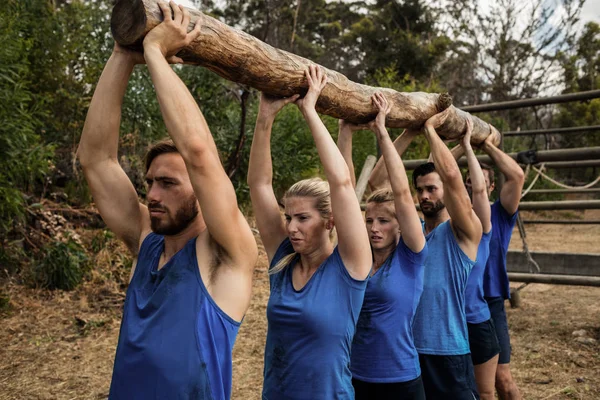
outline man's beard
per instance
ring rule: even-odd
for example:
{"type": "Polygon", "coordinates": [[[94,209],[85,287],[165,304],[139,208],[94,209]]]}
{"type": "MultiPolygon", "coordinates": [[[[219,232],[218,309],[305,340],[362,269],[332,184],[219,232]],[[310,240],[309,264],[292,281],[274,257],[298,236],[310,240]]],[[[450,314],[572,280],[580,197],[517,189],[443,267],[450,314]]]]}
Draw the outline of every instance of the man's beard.
{"type": "MultiPolygon", "coordinates": [[[[173,220],[162,221],[158,218],[151,218],[151,228],[153,232],[160,235],[169,236],[175,235],[181,232],[187,228],[197,216],[199,212],[197,201],[195,196],[191,196],[177,211],[173,220]]],[[[165,216],[169,216],[167,210],[163,208],[165,212],[165,216]]]]}
{"type": "Polygon", "coordinates": [[[421,210],[424,216],[427,217],[435,217],[439,212],[445,208],[445,204],[440,200],[438,200],[438,201],[434,203],[428,202],[421,203],[421,210]],[[433,205],[432,206],[426,210],[423,209],[423,204],[433,205]]]}

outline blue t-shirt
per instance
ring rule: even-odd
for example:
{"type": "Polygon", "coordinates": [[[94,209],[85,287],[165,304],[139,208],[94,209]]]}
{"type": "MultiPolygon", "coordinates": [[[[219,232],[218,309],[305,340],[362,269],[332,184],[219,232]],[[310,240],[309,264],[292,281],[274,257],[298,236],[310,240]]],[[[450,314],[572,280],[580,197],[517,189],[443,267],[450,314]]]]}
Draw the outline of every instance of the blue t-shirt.
{"type": "Polygon", "coordinates": [[[424,263],[427,253],[427,244],[419,253],[415,253],[407,247],[402,238],[395,250],[369,280],[357,326],[357,331],[352,344],[351,363],[351,371],[354,378],[367,382],[383,383],[404,382],[418,378],[421,373],[418,354],[414,345],[412,329],[414,315],[423,289],[424,263]]]}
{"type": "Polygon", "coordinates": [[[483,234],[478,249],[476,262],[471,271],[468,278],[465,295],[466,317],[467,323],[472,324],[478,324],[489,320],[491,316],[488,305],[484,297],[483,284],[483,278],[486,264],[488,260],[490,243],[492,231],[483,234]]]}
{"type": "MultiPolygon", "coordinates": [[[[359,281],[352,278],[347,271],[336,246],[333,252],[318,268],[302,289],[295,290],[292,283],[292,271],[299,259],[299,254],[280,272],[270,275],[270,296],[267,306],[268,329],[265,351],[264,384],[262,398],[266,400],[347,399],[354,399],[354,394],[349,367],[351,345],[364,296],[367,280],[359,281]]],[[[271,263],[271,269],[284,256],[293,253],[291,242],[286,238],[279,247],[271,263]]]]}
{"type": "Polygon", "coordinates": [[[424,283],[424,288],[416,314],[413,329],[415,346],[419,354],[440,355],[462,355],[470,353],[465,311],[465,290],[468,276],[475,263],[461,249],[454,236],[449,220],[440,224],[426,236],[429,254],[425,262],[424,283]]]}
{"type": "Polygon", "coordinates": [[[192,239],[158,271],[157,267],[164,248],[164,237],[150,232],[141,246],[133,278],[127,290],[121,327],[115,359],[109,399],[139,400],[154,399],[180,399],[225,400],[230,398],[232,381],[232,350],[240,324],[229,317],[216,305],[208,293],[200,276],[196,252],[196,239],[192,239]]]}
{"type": "Polygon", "coordinates": [[[502,297],[506,299],[510,298],[509,280],[506,268],[506,259],[509,245],[514,227],[517,219],[518,211],[511,215],[508,214],[501,204],[498,199],[491,207],[492,237],[490,243],[490,255],[485,270],[483,284],[485,297],[502,297]]]}

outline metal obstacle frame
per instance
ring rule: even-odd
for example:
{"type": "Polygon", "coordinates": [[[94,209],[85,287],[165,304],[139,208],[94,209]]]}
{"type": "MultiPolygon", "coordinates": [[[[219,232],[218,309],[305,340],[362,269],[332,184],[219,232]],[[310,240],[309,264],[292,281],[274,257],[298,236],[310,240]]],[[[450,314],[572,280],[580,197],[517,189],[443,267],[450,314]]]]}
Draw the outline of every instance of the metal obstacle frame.
{"type": "MultiPolygon", "coordinates": [[[[600,221],[533,220],[523,221],[519,218],[518,225],[523,242],[524,252],[509,251],[507,265],[510,281],[524,282],[521,288],[530,283],[544,283],[591,286],[600,286],[600,254],[580,254],[529,252],[527,245],[524,224],[596,224],[600,221]],[[534,273],[532,266],[539,271],[534,273]],[[540,273],[543,268],[544,273],[540,273]]],[[[565,168],[595,168],[600,166],[600,147],[581,148],[537,151],[531,150],[508,154],[523,166],[533,165],[556,169],[565,168]]],[[[503,102],[459,107],[464,111],[473,113],[504,110],[577,101],[583,101],[600,98],[600,90],[587,91],[556,96],[526,99],[503,102]]],[[[565,200],[561,201],[541,201],[521,202],[518,210],[575,210],[600,209],[600,200],[565,200]]],[[[590,126],[502,132],[502,144],[504,137],[558,134],[592,134],[600,131],[600,125],[590,126]]],[[[552,193],[556,194],[577,193],[599,193],[600,187],[592,188],[546,189],[531,189],[526,193],[552,193]]],[[[417,160],[403,160],[406,170],[412,170],[428,160],[419,159],[417,160]]],[[[477,156],[480,162],[494,164],[489,156],[477,156]]],[[[362,173],[370,173],[373,168],[373,160],[369,160],[367,167],[362,173]]],[[[466,159],[458,160],[459,166],[466,166],[466,159]]],[[[361,184],[362,195],[368,180],[364,180],[361,184]]]]}

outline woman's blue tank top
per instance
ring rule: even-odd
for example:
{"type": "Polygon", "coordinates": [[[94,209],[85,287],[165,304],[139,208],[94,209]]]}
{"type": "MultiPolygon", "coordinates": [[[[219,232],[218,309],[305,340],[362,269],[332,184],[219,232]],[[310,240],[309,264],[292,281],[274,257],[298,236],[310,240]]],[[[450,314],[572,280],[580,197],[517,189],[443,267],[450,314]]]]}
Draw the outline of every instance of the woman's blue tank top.
{"type": "MultiPolygon", "coordinates": [[[[309,399],[346,400],[354,399],[354,393],[349,366],[351,345],[362,304],[367,282],[353,279],[347,272],[336,246],[334,251],[320,266],[302,289],[295,290],[292,283],[292,272],[299,255],[283,270],[270,276],[270,296],[267,307],[268,330],[265,351],[264,385],[262,398],[269,400],[305,400],[309,399]]],[[[282,257],[294,252],[290,241],[286,238],[277,251],[271,263],[272,268],[282,257]]]]}
{"type": "Polygon", "coordinates": [[[382,383],[404,382],[418,378],[421,374],[418,354],[414,344],[412,328],[414,316],[423,290],[424,264],[428,252],[427,243],[418,254],[408,248],[401,238],[394,251],[369,280],[352,347],[351,360],[351,370],[354,378],[365,382],[382,383]]]}

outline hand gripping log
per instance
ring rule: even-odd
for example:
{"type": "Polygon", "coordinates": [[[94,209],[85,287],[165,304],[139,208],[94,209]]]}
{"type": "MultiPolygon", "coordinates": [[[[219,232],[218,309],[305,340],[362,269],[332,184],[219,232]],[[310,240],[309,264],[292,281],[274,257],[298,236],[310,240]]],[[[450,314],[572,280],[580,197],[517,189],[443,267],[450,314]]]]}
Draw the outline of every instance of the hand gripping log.
{"type": "MultiPolygon", "coordinates": [[[[303,71],[314,62],[288,52],[277,49],[244,32],[231,27],[195,9],[188,9],[191,15],[190,31],[199,19],[202,32],[197,39],[177,55],[187,63],[200,65],[209,69],[226,79],[249,86],[274,96],[287,97],[297,93],[305,94],[308,88],[303,71]]],[[[336,71],[325,69],[329,81],[319,97],[316,108],[318,112],[358,124],[366,123],[376,117],[377,111],[369,98],[377,91],[382,91],[393,105],[386,122],[387,127],[420,129],[428,118],[450,107],[450,113],[445,123],[436,131],[446,140],[459,139],[466,129],[467,113],[452,106],[451,95],[419,92],[403,93],[386,88],[377,88],[355,83],[336,71]]],[[[144,36],[163,20],[157,0],[119,0],[114,7],[111,20],[111,28],[114,39],[122,46],[140,50],[144,36]]],[[[496,145],[500,142],[500,133],[485,121],[473,116],[473,126],[472,143],[479,144],[492,134],[496,145]]]]}

